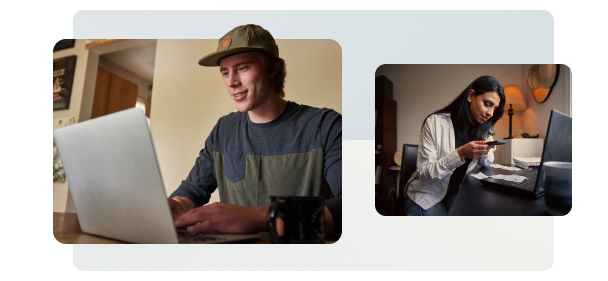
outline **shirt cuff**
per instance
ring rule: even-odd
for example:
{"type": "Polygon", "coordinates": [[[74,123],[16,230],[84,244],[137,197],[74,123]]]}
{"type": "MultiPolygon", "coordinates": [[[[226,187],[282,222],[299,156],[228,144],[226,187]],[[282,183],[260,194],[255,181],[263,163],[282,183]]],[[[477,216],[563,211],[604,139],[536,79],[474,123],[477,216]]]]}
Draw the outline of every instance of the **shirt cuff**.
{"type": "Polygon", "coordinates": [[[458,154],[457,150],[455,150],[449,153],[447,157],[448,157],[448,165],[450,168],[451,169],[455,169],[457,168],[466,162],[466,161],[460,159],[460,157],[458,154]]]}

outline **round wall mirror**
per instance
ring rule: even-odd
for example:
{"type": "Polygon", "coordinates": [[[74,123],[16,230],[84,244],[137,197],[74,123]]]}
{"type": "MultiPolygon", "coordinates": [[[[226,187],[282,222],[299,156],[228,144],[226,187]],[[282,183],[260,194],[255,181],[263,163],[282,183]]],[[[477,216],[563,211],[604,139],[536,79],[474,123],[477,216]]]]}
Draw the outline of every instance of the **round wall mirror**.
{"type": "Polygon", "coordinates": [[[549,97],[558,79],[560,66],[556,64],[546,64],[542,65],[532,65],[529,69],[527,77],[529,87],[532,88],[534,97],[536,102],[541,103],[545,102],[549,97]]]}

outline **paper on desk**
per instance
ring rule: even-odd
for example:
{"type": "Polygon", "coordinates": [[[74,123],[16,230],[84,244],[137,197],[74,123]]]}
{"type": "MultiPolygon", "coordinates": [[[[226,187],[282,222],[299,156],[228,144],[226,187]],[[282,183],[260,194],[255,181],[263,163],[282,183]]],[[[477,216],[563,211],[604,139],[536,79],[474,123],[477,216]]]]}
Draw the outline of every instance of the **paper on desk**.
{"type": "Polygon", "coordinates": [[[526,177],[517,175],[505,175],[499,174],[501,175],[497,175],[489,176],[492,178],[501,179],[506,181],[510,181],[520,183],[527,179],[526,177]]]}
{"type": "Polygon", "coordinates": [[[483,179],[489,177],[487,176],[481,172],[477,173],[479,174],[469,174],[472,176],[478,179],[483,179]]]}
{"type": "MultiPolygon", "coordinates": [[[[498,174],[500,175],[495,175],[489,176],[491,178],[501,179],[507,181],[517,182],[520,183],[527,179],[527,178],[522,176],[516,175],[508,175],[498,174]]],[[[469,174],[472,176],[478,179],[483,179],[489,177],[486,175],[481,172],[480,172],[476,174],[469,174]]]]}
{"type": "Polygon", "coordinates": [[[539,166],[541,161],[541,157],[530,157],[526,158],[520,157],[515,157],[513,158],[514,162],[527,165],[528,166],[539,166]]]}
{"type": "Polygon", "coordinates": [[[496,168],[503,169],[511,171],[518,171],[522,170],[520,168],[504,166],[499,164],[491,164],[491,167],[496,168]]]}

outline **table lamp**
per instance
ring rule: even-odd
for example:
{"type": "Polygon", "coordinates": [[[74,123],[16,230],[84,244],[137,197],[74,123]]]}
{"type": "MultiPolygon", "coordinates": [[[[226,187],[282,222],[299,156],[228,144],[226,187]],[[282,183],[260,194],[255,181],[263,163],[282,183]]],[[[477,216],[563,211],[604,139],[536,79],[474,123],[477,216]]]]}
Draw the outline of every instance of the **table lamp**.
{"type": "Polygon", "coordinates": [[[506,98],[506,104],[509,108],[508,107],[509,123],[509,137],[503,139],[512,139],[512,117],[515,111],[521,111],[527,109],[527,105],[520,90],[519,86],[515,85],[507,85],[503,87],[506,98]]]}

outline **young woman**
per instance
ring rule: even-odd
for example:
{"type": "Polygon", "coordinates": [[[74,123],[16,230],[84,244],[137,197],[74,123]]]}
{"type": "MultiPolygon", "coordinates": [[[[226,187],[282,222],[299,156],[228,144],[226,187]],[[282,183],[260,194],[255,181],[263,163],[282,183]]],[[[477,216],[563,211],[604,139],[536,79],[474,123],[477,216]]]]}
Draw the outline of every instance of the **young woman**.
{"type": "Polygon", "coordinates": [[[476,79],[453,101],[445,107],[427,116],[422,126],[418,151],[417,170],[408,181],[408,186],[406,195],[406,215],[447,215],[460,186],[467,172],[473,169],[477,163],[483,166],[490,166],[494,159],[493,152],[496,147],[484,144],[493,140],[491,131],[494,125],[503,115],[506,101],[503,88],[497,80],[490,76],[483,76],[476,79]]]}

